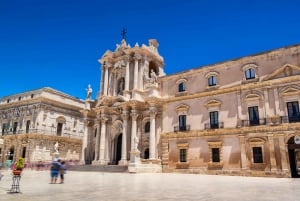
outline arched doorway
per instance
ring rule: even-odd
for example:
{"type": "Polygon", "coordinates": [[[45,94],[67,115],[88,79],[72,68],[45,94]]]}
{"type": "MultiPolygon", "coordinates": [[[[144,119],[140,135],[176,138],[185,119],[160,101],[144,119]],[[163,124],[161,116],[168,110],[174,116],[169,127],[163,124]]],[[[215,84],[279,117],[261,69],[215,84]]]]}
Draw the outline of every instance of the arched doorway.
{"type": "Polygon", "coordinates": [[[116,140],[116,153],[115,151],[116,155],[115,153],[116,158],[115,159],[117,165],[120,160],[121,160],[122,148],[122,134],[119,134],[116,140]]]}
{"type": "Polygon", "coordinates": [[[290,166],[291,177],[294,178],[300,178],[300,171],[298,175],[298,173],[297,169],[300,168],[300,144],[296,144],[295,141],[295,137],[291,137],[288,142],[288,150],[290,166]]]}

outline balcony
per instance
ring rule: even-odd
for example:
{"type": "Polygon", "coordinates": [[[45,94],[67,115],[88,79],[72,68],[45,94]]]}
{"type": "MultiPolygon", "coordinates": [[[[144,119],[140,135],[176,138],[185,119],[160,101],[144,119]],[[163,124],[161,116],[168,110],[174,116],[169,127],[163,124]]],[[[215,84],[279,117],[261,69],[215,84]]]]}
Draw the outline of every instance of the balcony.
{"type": "MultiPolygon", "coordinates": [[[[13,131],[14,130],[3,130],[1,134],[0,132],[0,136],[2,133],[3,137],[5,135],[10,135],[27,134],[40,134],[53,135],[57,135],[56,127],[51,129],[29,129],[28,128],[27,133],[25,129],[23,130],[21,129],[13,131]]],[[[67,132],[63,132],[61,136],[69,136],[69,137],[74,135],[74,132],[66,131],[67,132]]]]}
{"type": "Polygon", "coordinates": [[[266,118],[264,118],[262,119],[246,120],[241,120],[241,125],[242,127],[249,126],[253,126],[266,125],[266,118]]]}
{"type": "Polygon", "coordinates": [[[178,132],[178,131],[182,132],[183,131],[190,131],[190,125],[186,125],[184,126],[174,126],[174,132],[178,132]]]}
{"type": "Polygon", "coordinates": [[[295,116],[282,116],[280,117],[281,123],[293,123],[300,122],[300,114],[299,114],[295,116]]]}
{"type": "Polygon", "coordinates": [[[206,123],[204,126],[205,129],[215,129],[224,128],[224,122],[220,122],[216,124],[206,123]]]}

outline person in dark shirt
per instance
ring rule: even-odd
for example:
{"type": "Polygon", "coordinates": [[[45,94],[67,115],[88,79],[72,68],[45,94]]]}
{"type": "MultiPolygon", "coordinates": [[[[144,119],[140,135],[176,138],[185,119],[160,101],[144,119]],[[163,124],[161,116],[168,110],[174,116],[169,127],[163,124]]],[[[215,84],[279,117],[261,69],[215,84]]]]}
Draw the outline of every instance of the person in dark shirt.
{"type": "Polygon", "coordinates": [[[61,162],[60,164],[61,160],[59,159],[56,161],[55,159],[52,163],[51,168],[51,180],[50,184],[55,184],[57,182],[57,178],[60,170],[61,168],[61,162]]]}

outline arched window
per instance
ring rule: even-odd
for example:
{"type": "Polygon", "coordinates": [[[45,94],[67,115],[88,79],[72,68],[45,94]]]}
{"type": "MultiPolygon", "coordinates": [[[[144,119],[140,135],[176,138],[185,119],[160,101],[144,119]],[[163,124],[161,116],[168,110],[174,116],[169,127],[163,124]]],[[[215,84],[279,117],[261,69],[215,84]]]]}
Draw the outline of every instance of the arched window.
{"type": "Polygon", "coordinates": [[[250,68],[245,71],[245,76],[246,80],[253,79],[255,78],[255,69],[254,68],[250,68]]]}
{"type": "Polygon", "coordinates": [[[208,86],[215,86],[217,82],[217,77],[213,75],[209,77],[208,80],[208,86]]]}
{"type": "Polygon", "coordinates": [[[179,83],[178,88],[178,92],[184,92],[185,90],[185,84],[186,83],[183,82],[179,83]]]}
{"type": "Polygon", "coordinates": [[[150,131],[150,122],[148,122],[150,121],[146,122],[144,129],[145,134],[146,133],[149,133],[150,131]]]}

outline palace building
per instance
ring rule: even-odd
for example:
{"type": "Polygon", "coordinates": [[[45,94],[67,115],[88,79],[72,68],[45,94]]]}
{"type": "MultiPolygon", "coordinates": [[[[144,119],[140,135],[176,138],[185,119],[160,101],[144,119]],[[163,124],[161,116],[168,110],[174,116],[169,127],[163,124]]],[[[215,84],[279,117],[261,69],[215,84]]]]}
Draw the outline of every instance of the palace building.
{"type": "MultiPolygon", "coordinates": [[[[27,108],[30,100],[17,100],[19,95],[14,95],[14,102],[7,102],[8,97],[1,98],[0,108],[3,144],[2,155],[7,153],[13,147],[21,153],[25,143],[13,144],[8,140],[22,135],[14,135],[15,127],[26,131],[28,119],[31,127],[46,130],[52,127],[55,131],[51,138],[51,143],[45,146],[39,145],[35,140],[28,150],[46,149],[58,140],[64,144],[64,156],[71,152],[86,165],[115,165],[128,167],[128,172],[172,172],[279,177],[298,177],[298,169],[300,165],[300,113],[299,109],[300,91],[300,44],[237,59],[193,69],[171,75],[165,75],[163,58],[158,51],[158,42],[154,39],[149,40],[149,45],[136,45],[132,47],[123,39],[114,51],[107,50],[99,60],[101,73],[99,93],[96,100],[92,100],[89,92],[85,101],[77,100],[67,95],[48,88],[42,89],[58,95],[53,104],[47,105],[49,98],[40,98],[36,103],[36,118],[24,115],[20,118],[14,115],[16,106],[27,108]],[[70,101],[61,103],[58,96],[67,97],[70,101]],[[59,130],[65,131],[67,134],[60,134],[59,130]],[[49,123],[43,123],[48,118],[49,123]],[[73,144],[69,146],[69,139],[73,144]]],[[[36,140],[44,137],[41,132],[33,132],[32,137],[28,133],[27,140],[37,136],[36,140]]]]}
{"type": "Polygon", "coordinates": [[[1,164],[11,163],[21,157],[25,158],[25,163],[51,162],[54,157],[54,146],[57,141],[59,147],[59,157],[65,160],[72,160],[77,161],[81,160],[82,141],[84,134],[84,121],[79,111],[85,109],[85,102],[53,89],[47,87],[39,89],[4,97],[0,99],[0,129],[1,127],[0,160],[1,164]]]}

